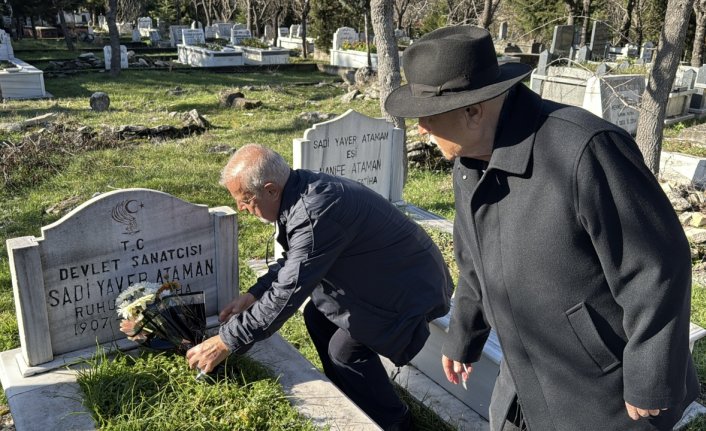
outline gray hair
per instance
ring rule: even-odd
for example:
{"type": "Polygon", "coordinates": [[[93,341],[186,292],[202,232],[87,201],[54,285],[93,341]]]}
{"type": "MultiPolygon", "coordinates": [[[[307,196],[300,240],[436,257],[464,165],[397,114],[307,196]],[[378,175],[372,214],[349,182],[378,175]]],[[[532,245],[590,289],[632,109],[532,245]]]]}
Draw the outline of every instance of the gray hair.
{"type": "Polygon", "coordinates": [[[221,172],[220,184],[225,186],[237,178],[240,180],[241,187],[246,191],[250,192],[258,196],[263,189],[265,184],[269,182],[275,183],[283,188],[290,174],[290,168],[288,164],[281,155],[270,149],[257,144],[247,144],[236,151],[221,172]]]}

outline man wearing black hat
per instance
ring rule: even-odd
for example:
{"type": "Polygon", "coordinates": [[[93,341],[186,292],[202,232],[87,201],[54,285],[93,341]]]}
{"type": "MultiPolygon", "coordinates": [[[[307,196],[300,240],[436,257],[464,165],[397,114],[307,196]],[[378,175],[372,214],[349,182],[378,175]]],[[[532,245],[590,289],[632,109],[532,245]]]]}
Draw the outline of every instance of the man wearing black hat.
{"type": "Polygon", "coordinates": [[[460,272],[447,342],[442,349],[442,367],[452,384],[467,378],[472,363],[478,360],[491,327],[497,331],[504,357],[490,404],[491,429],[568,430],[630,430],[671,429],[700,390],[688,346],[691,270],[689,244],[671,205],[646,165],[633,139],[626,132],[584,110],[544,100],[520,83],[530,72],[528,67],[513,62],[499,67],[489,32],[472,26],[441,28],[424,36],[404,52],[403,67],[408,84],[393,91],[384,104],[393,116],[419,117],[420,131],[428,134],[448,159],[455,159],[453,177],[456,205],[454,232],[455,255],[460,272]]]}

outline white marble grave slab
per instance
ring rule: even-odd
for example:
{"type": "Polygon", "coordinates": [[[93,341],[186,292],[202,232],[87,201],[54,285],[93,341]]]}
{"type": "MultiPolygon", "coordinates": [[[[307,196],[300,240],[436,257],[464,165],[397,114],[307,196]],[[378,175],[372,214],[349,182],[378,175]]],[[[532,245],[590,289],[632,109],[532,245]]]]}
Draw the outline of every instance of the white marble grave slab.
{"type": "Polygon", "coordinates": [[[203,29],[182,29],[181,34],[182,32],[182,41],[183,45],[191,46],[205,43],[205,35],[203,29]]]}

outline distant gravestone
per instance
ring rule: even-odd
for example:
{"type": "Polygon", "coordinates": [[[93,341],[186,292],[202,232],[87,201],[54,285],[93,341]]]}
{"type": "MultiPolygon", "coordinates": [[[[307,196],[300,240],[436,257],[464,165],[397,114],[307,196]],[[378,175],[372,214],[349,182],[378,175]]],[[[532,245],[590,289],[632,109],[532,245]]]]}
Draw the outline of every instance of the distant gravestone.
{"type": "Polygon", "coordinates": [[[305,131],[303,139],[294,139],[293,144],[293,167],[318,171],[353,179],[367,186],[393,202],[402,201],[402,192],[403,164],[399,155],[404,144],[403,131],[385,120],[368,117],[349,109],[347,112],[332,120],[317,124],[305,131]]]}
{"type": "Polygon", "coordinates": [[[609,71],[608,65],[606,63],[602,63],[598,65],[595,72],[597,76],[601,76],[606,75],[609,71]]]}
{"type": "Polygon", "coordinates": [[[82,350],[95,350],[96,345],[125,338],[120,331],[115,301],[118,294],[133,283],[177,281],[183,292],[205,291],[207,316],[213,316],[237,294],[238,282],[237,257],[237,224],[235,212],[229,207],[212,208],[188,203],[168,194],[148,189],[126,189],[102,194],[84,203],[56,222],[42,228],[42,237],[26,236],[7,240],[7,244],[22,352],[18,362],[24,361],[26,375],[47,370],[40,367],[30,368],[82,350]]]}
{"type": "Polygon", "coordinates": [[[137,19],[137,28],[141,30],[148,30],[152,29],[152,19],[149,17],[142,17],[137,19]]]}
{"type": "Polygon", "coordinates": [[[533,54],[539,54],[546,49],[544,49],[544,44],[540,42],[535,42],[531,44],[530,52],[533,54]]]}
{"type": "Polygon", "coordinates": [[[695,85],[698,84],[704,86],[706,86],[706,65],[703,65],[698,69],[696,78],[695,85]]]}
{"type": "Polygon", "coordinates": [[[140,42],[141,40],[141,35],[139,29],[133,29],[132,32],[131,41],[134,42],[140,42]]]}
{"type": "Polygon", "coordinates": [[[212,24],[216,27],[216,37],[222,39],[229,39],[231,34],[231,30],[233,26],[233,23],[223,22],[219,22],[221,23],[216,23],[212,24]]]}
{"type": "Polygon", "coordinates": [[[153,29],[149,31],[149,38],[153,45],[162,40],[158,30],[153,29]]]}
{"type": "Polygon", "coordinates": [[[678,83],[678,88],[686,90],[694,89],[695,84],[697,75],[697,70],[693,69],[684,70],[678,83]]]}
{"type": "MultiPolygon", "coordinates": [[[[105,70],[110,70],[111,66],[112,56],[112,50],[110,45],[103,46],[104,56],[105,70]]],[[[125,45],[120,45],[120,65],[121,69],[128,69],[128,56],[127,49],[125,45]]]]}
{"type": "Polygon", "coordinates": [[[237,29],[233,28],[231,31],[230,40],[231,45],[240,45],[244,39],[251,39],[252,37],[250,30],[246,29],[237,29]]]}
{"type": "Polygon", "coordinates": [[[289,37],[289,28],[287,27],[281,27],[279,28],[278,29],[278,38],[285,37],[289,37]]]}
{"type": "Polygon", "coordinates": [[[499,27],[498,38],[499,40],[503,40],[507,39],[508,35],[508,23],[506,22],[502,22],[499,27]]]}
{"type": "Polygon", "coordinates": [[[110,105],[110,99],[108,95],[104,92],[96,92],[91,95],[89,100],[89,104],[92,110],[96,112],[102,112],[107,111],[110,105]]]}
{"type": "Polygon", "coordinates": [[[204,30],[205,39],[209,40],[210,39],[215,39],[216,37],[216,28],[213,26],[205,26],[203,30],[204,30]]]}
{"type": "Polygon", "coordinates": [[[645,63],[651,63],[653,59],[655,48],[656,50],[654,43],[650,41],[648,41],[643,45],[642,50],[640,55],[640,59],[641,57],[645,63]]]}
{"type": "Polygon", "coordinates": [[[570,50],[573,45],[574,33],[574,25],[562,25],[560,26],[555,26],[551,45],[550,49],[550,53],[556,57],[568,57],[570,54],[570,50]]]}
{"type": "Polygon", "coordinates": [[[354,43],[358,41],[359,36],[355,29],[348,27],[340,27],[335,31],[333,38],[333,42],[332,49],[337,50],[341,50],[344,42],[354,43]]]}
{"type": "Polygon", "coordinates": [[[551,61],[551,54],[546,49],[540,53],[537,66],[536,73],[540,75],[546,75],[548,66],[551,61]]]}
{"type": "Polygon", "coordinates": [[[273,26],[269,24],[266,24],[264,28],[264,40],[269,41],[273,40],[275,35],[273,26]]]}
{"type": "Polygon", "coordinates": [[[0,60],[8,60],[14,58],[14,52],[12,47],[11,38],[9,34],[4,31],[5,30],[0,29],[0,60]]]}
{"type": "Polygon", "coordinates": [[[606,59],[608,55],[608,49],[612,41],[612,34],[608,25],[601,21],[594,21],[590,41],[590,48],[593,59],[600,60],[606,59]]]}
{"type": "Polygon", "coordinates": [[[192,21],[191,25],[191,29],[203,29],[203,26],[201,22],[197,21],[192,21]]]}
{"type": "Polygon", "coordinates": [[[299,24],[294,24],[290,26],[289,33],[289,37],[292,38],[301,38],[301,32],[300,34],[301,29],[301,25],[299,24]]]}
{"type": "Polygon", "coordinates": [[[183,45],[191,46],[205,43],[205,35],[203,29],[182,29],[182,41],[183,45]]]}
{"type": "Polygon", "coordinates": [[[579,62],[586,62],[590,60],[591,60],[591,52],[588,46],[584,45],[579,49],[577,54],[576,57],[576,61],[579,62]]]}
{"type": "Polygon", "coordinates": [[[182,35],[181,31],[185,29],[189,29],[189,27],[184,25],[173,25],[169,27],[170,44],[172,48],[175,48],[178,44],[182,42],[182,35]]]}
{"type": "Polygon", "coordinates": [[[593,113],[624,129],[632,135],[636,133],[639,112],[637,108],[641,96],[645,89],[645,80],[643,75],[606,75],[599,77],[591,77],[587,81],[583,107],[593,113]]]}

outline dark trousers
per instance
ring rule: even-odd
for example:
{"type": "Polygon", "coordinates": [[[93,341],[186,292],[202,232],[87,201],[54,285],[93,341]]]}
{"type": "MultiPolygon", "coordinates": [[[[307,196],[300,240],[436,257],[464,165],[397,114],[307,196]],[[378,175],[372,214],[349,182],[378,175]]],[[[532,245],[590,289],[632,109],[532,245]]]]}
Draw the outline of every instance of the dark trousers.
{"type": "Polygon", "coordinates": [[[350,337],[350,335],[330,321],[309,301],[303,312],[306,326],[321,359],[325,375],[372,419],[384,429],[393,428],[409,415],[407,407],[398,397],[378,355],[368,347],[350,337]]]}

